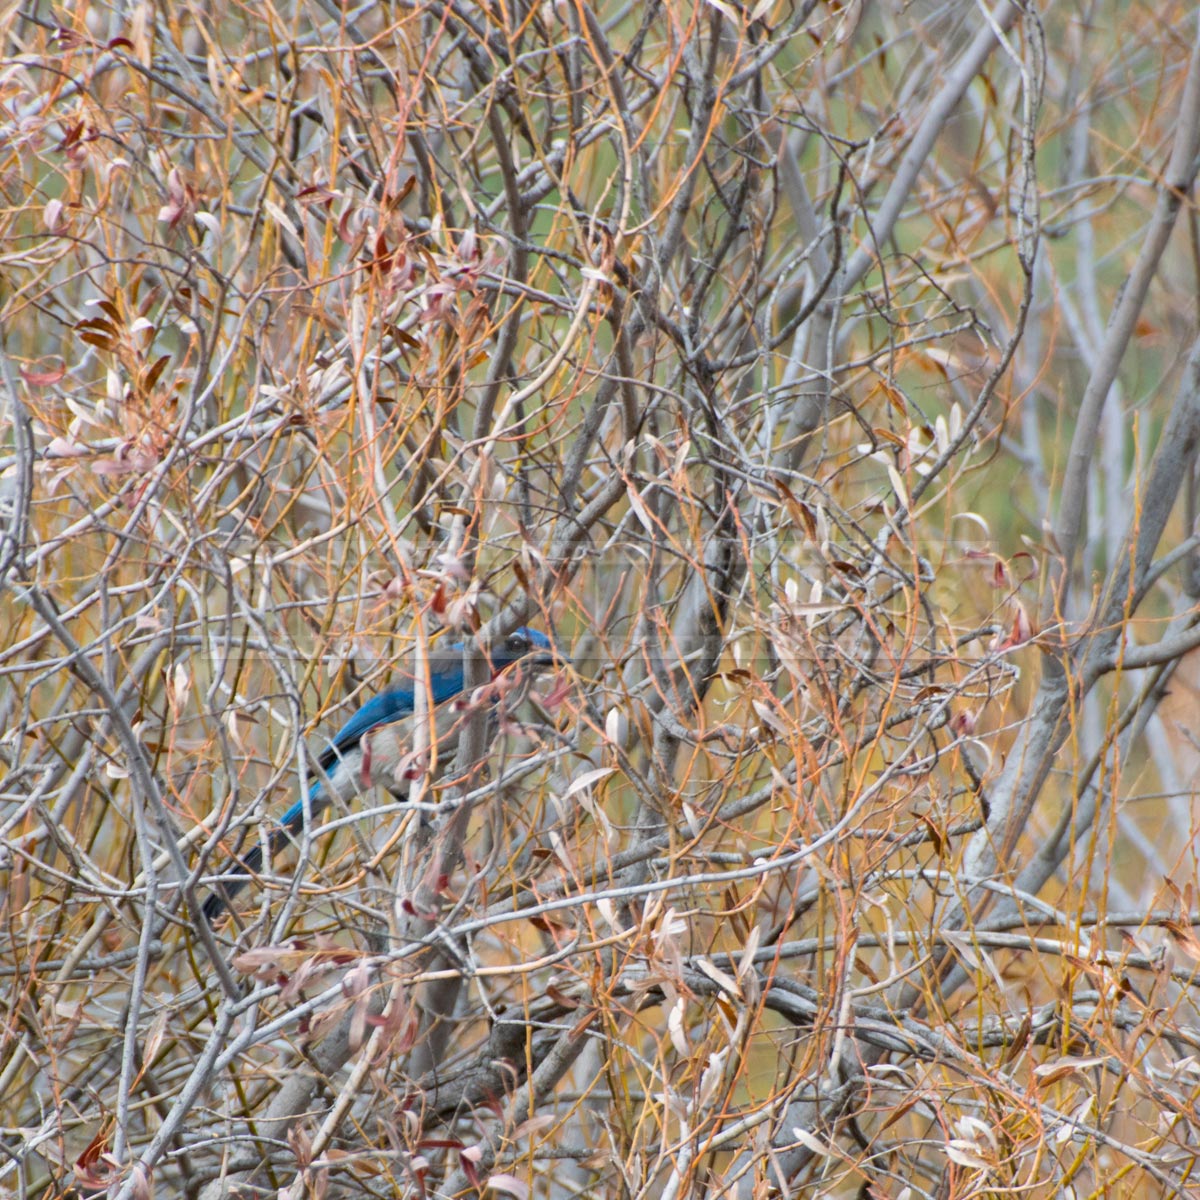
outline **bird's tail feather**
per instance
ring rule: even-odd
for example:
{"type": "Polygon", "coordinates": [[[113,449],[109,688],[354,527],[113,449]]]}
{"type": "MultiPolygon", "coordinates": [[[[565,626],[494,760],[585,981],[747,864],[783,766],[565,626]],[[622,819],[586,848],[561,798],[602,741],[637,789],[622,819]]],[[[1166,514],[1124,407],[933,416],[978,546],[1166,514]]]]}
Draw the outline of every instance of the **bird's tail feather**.
{"type": "MultiPolygon", "coordinates": [[[[262,844],[256,843],[237,859],[223,876],[203,903],[203,915],[211,923],[229,906],[251,877],[258,874],[261,870],[263,859],[262,844]]],[[[284,831],[280,830],[272,835],[273,840],[284,831]]]]}
{"type": "MultiPolygon", "coordinates": [[[[234,898],[250,880],[261,872],[264,856],[261,842],[257,841],[227,867],[202,906],[204,915],[211,924],[231,904],[234,898]]],[[[304,804],[298,803],[283,816],[270,836],[272,855],[283,849],[292,835],[303,825],[304,804]]],[[[315,811],[320,799],[320,782],[315,782],[309,792],[309,811],[315,811]]]]}

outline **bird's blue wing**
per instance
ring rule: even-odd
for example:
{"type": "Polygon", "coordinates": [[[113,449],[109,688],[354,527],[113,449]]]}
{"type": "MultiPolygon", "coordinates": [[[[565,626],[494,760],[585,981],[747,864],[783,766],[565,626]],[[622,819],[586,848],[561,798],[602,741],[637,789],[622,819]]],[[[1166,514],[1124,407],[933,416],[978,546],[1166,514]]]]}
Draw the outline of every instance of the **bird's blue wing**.
{"type": "MultiPolygon", "coordinates": [[[[318,759],[319,766],[327,770],[360,741],[364,734],[377,726],[398,721],[412,714],[415,706],[413,686],[405,685],[386,690],[366,702],[346,723],[333,738],[318,759]]],[[[462,691],[464,679],[461,662],[452,662],[430,671],[431,698],[434,705],[442,704],[462,691]]],[[[460,646],[452,649],[461,651],[460,646]]]]}
{"type": "MultiPolygon", "coordinates": [[[[354,750],[365,734],[375,727],[400,720],[412,713],[415,704],[411,688],[397,687],[378,694],[359,708],[326,746],[316,761],[325,774],[331,774],[341,759],[354,750]]],[[[279,817],[279,825],[291,830],[299,828],[304,814],[304,801],[300,798],[279,817]]],[[[308,800],[311,812],[322,811],[329,800],[322,795],[323,785],[321,778],[316,778],[309,788],[308,800]]]]}
{"type": "Polygon", "coordinates": [[[327,770],[347,751],[357,744],[365,733],[376,726],[393,722],[411,714],[414,708],[414,695],[411,688],[394,688],[378,694],[363,705],[336,734],[318,758],[319,765],[327,770]]]}

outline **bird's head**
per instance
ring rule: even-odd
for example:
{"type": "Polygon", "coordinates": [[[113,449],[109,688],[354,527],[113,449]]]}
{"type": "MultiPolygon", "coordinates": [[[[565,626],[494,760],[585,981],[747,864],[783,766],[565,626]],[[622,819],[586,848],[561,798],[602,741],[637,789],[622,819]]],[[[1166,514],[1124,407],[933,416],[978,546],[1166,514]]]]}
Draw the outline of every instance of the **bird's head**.
{"type": "Polygon", "coordinates": [[[524,662],[529,666],[540,668],[553,667],[558,661],[549,638],[539,630],[521,627],[512,632],[501,642],[492,646],[489,655],[494,670],[498,672],[517,662],[524,662]]]}

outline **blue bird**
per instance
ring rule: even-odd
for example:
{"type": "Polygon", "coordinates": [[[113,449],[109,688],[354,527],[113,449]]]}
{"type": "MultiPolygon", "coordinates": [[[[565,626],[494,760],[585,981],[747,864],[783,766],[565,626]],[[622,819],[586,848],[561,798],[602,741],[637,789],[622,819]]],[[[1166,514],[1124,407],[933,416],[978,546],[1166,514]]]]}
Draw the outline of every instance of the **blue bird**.
{"type": "MultiPolygon", "coordinates": [[[[314,819],[337,798],[343,802],[379,783],[401,798],[407,798],[410,781],[423,773],[415,764],[406,772],[404,760],[413,758],[413,732],[411,718],[415,710],[416,679],[410,675],[403,684],[388,689],[366,702],[338,732],[316,760],[321,773],[308,790],[307,808],[314,819]]],[[[451,702],[464,692],[463,643],[430,655],[428,666],[429,697],[434,709],[434,734],[438,744],[445,740],[463,716],[451,702]]],[[[521,627],[488,653],[494,677],[517,661],[538,670],[555,664],[551,641],[538,630],[521,627]]],[[[235,865],[246,870],[227,875],[207,898],[202,909],[210,922],[220,915],[250,876],[260,872],[264,852],[260,844],[250,847],[235,865]]],[[[270,837],[273,850],[303,827],[306,802],[298,799],[282,816],[270,837]]]]}

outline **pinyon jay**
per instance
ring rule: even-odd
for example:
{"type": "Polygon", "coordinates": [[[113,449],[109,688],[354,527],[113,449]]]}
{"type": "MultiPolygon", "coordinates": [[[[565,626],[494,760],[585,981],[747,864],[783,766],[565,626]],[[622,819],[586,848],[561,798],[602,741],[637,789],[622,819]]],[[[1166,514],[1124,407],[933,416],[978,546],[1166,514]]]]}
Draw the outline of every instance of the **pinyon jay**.
{"type": "MultiPolygon", "coordinates": [[[[321,773],[308,790],[307,809],[314,819],[336,799],[345,801],[377,784],[406,799],[411,781],[421,775],[413,750],[415,688],[424,684],[409,674],[404,682],[371,698],[348,720],[316,760],[321,773]],[[405,760],[412,760],[410,770],[405,770],[405,760]]],[[[453,702],[464,693],[463,644],[458,643],[430,655],[428,666],[428,694],[433,707],[433,733],[439,746],[461,722],[464,711],[453,702]]],[[[552,666],[555,660],[549,638],[538,630],[521,627],[487,653],[494,677],[518,661],[536,669],[552,666]]],[[[209,922],[218,916],[251,876],[262,868],[263,848],[259,843],[248,849],[204,902],[203,911],[209,922]]],[[[273,848],[280,847],[304,826],[305,800],[297,800],[282,816],[270,839],[273,848]]],[[[445,747],[444,756],[453,756],[453,747],[445,747]]]]}

